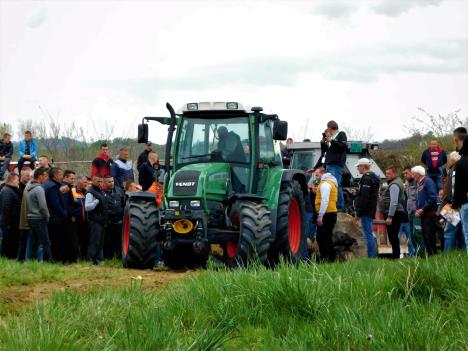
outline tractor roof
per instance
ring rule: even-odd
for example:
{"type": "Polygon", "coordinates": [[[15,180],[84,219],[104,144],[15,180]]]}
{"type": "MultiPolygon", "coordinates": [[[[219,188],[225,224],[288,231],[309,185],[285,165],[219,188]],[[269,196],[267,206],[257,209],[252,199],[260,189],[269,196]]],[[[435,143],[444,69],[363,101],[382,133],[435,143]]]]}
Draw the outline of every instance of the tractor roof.
{"type": "Polygon", "coordinates": [[[217,101],[211,102],[204,102],[186,103],[178,110],[178,114],[181,114],[197,112],[234,112],[249,113],[250,109],[242,104],[237,102],[229,101],[223,101],[225,102],[217,101]]]}

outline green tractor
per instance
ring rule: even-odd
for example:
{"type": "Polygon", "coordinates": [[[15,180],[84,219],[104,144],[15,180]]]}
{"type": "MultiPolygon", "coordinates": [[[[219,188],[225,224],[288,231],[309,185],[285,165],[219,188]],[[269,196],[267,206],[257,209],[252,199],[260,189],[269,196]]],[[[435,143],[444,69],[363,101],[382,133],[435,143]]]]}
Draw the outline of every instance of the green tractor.
{"type": "Polygon", "coordinates": [[[176,114],[170,103],[166,105],[171,117],[144,117],[138,128],[138,143],[145,143],[148,138],[148,121],[155,121],[168,126],[165,160],[164,196],[161,208],[157,207],[154,194],[143,192],[129,194],[124,215],[123,242],[123,265],[128,268],[151,269],[155,263],[157,242],[161,244],[165,263],[169,268],[178,269],[205,266],[209,256],[213,255],[228,267],[244,266],[254,261],[275,266],[282,256],[286,261],[296,262],[304,258],[306,247],[304,197],[307,191],[306,177],[303,171],[282,168],[279,141],[286,140],[288,125],[274,114],[264,114],[261,107],[254,107],[249,110],[237,102],[202,102],[185,104],[176,114]]]}

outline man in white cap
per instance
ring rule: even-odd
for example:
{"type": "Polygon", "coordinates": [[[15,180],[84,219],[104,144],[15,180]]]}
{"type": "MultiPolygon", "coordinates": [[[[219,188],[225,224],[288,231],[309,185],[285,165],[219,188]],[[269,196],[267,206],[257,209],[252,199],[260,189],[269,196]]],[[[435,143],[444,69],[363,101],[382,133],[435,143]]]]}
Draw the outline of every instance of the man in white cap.
{"type": "Polygon", "coordinates": [[[380,180],[374,172],[370,171],[371,161],[366,158],[361,158],[355,166],[357,167],[358,171],[362,176],[360,181],[358,195],[355,202],[356,208],[356,216],[358,220],[360,219],[364,237],[367,241],[368,257],[375,258],[378,256],[377,246],[373,236],[372,225],[376,213],[380,184],[380,180]]]}
{"type": "Polygon", "coordinates": [[[437,218],[437,191],[436,185],[432,179],[426,176],[426,172],[423,166],[416,166],[411,169],[413,176],[417,182],[417,190],[416,207],[417,209],[415,215],[421,219],[421,227],[426,251],[428,255],[433,255],[437,253],[436,244],[437,218]]]}

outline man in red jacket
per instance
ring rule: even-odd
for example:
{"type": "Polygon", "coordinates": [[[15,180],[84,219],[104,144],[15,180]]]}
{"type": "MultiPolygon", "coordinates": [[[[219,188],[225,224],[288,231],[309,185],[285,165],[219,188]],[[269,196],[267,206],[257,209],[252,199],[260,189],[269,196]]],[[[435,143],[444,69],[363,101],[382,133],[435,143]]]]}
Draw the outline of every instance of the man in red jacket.
{"type": "Polygon", "coordinates": [[[433,139],[430,143],[429,148],[424,151],[422,155],[421,160],[427,169],[427,176],[433,180],[437,188],[437,192],[441,191],[442,183],[442,171],[443,167],[447,162],[447,154],[443,149],[438,146],[438,141],[433,139]]]}
{"type": "Polygon", "coordinates": [[[100,152],[97,156],[93,161],[92,164],[91,177],[96,176],[102,178],[109,177],[111,173],[111,165],[113,162],[109,155],[109,148],[107,144],[103,143],[100,147],[100,152]]]}

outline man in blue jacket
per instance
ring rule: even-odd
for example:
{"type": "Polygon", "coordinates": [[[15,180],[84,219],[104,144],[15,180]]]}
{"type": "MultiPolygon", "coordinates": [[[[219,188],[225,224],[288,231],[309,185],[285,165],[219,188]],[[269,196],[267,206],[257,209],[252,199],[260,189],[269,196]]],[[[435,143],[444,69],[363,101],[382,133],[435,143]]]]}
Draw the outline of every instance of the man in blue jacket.
{"type": "Polygon", "coordinates": [[[421,227],[426,249],[428,255],[433,255],[437,253],[436,246],[437,218],[437,195],[436,186],[433,180],[426,176],[425,169],[421,166],[416,166],[411,169],[414,178],[417,182],[416,210],[415,215],[421,219],[421,227]]]}
{"type": "Polygon", "coordinates": [[[35,165],[34,164],[38,159],[38,149],[36,141],[32,139],[32,134],[30,131],[26,131],[24,135],[24,139],[20,143],[19,153],[18,168],[18,172],[20,172],[23,166],[26,161],[30,163],[30,169],[34,169],[35,165]]]}
{"type": "Polygon", "coordinates": [[[68,239],[66,236],[67,215],[66,204],[60,190],[62,186],[63,174],[63,169],[56,167],[54,167],[49,170],[49,178],[43,185],[45,192],[48,209],[49,209],[50,217],[48,225],[48,229],[51,243],[52,255],[56,261],[66,262],[66,247],[68,239]]]}
{"type": "Polygon", "coordinates": [[[119,188],[123,189],[126,181],[134,182],[134,178],[133,167],[131,161],[128,161],[129,153],[127,147],[121,147],[119,151],[119,155],[118,159],[114,161],[111,165],[111,177],[113,177],[115,182],[115,186],[119,187],[119,188]]]}

